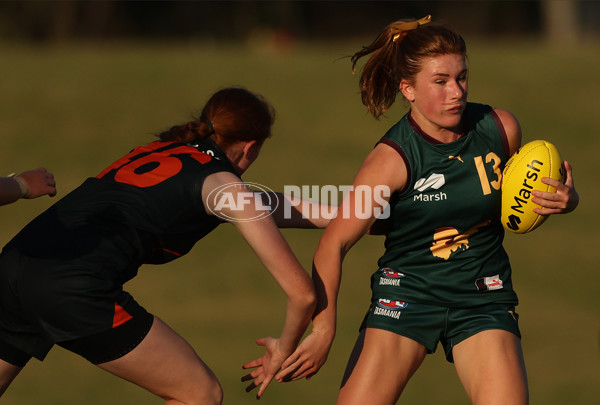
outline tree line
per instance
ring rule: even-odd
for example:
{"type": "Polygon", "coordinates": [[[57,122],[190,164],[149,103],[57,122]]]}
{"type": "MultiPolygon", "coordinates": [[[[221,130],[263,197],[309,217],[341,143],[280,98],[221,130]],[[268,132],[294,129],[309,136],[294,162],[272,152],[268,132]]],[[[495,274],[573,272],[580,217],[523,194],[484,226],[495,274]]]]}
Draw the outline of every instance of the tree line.
{"type": "Polygon", "coordinates": [[[352,36],[370,35],[391,21],[403,18],[419,18],[432,13],[435,21],[444,20],[460,32],[488,36],[542,35],[556,41],[575,41],[580,38],[598,33],[599,28],[597,22],[600,15],[600,2],[572,0],[502,1],[304,1],[297,0],[249,1],[214,0],[210,1],[130,1],[114,0],[88,1],[66,0],[31,0],[7,1],[0,1],[0,38],[6,40],[18,40],[38,42],[80,39],[111,39],[116,38],[157,39],[205,38],[223,40],[241,40],[256,30],[282,30],[304,39],[322,39],[352,36]]]}

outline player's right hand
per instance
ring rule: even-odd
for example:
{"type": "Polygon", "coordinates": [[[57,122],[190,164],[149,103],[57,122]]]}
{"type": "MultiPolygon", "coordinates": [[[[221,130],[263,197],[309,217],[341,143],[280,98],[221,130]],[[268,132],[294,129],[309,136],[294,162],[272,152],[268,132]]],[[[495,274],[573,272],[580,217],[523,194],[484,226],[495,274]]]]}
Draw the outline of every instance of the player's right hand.
{"type": "Polygon", "coordinates": [[[282,370],[275,377],[276,381],[283,382],[295,381],[304,378],[308,380],[317,373],[326,361],[333,341],[333,336],[318,332],[314,330],[305,338],[294,352],[282,364],[282,370]]]}

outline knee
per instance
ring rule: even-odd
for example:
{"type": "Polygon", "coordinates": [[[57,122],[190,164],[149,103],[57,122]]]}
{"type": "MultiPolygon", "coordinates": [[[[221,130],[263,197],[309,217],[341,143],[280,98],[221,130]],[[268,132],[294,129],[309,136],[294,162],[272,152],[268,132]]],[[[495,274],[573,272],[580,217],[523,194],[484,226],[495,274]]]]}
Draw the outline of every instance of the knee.
{"type": "Polygon", "coordinates": [[[223,390],[219,382],[216,377],[212,376],[209,381],[204,380],[201,384],[198,384],[191,388],[183,398],[177,400],[167,401],[168,405],[182,404],[191,405],[221,405],[223,401],[223,390]]]}
{"type": "Polygon", "coordinates": [[[215,378],[209,382],[205,381],[202,383],[186,389],[180,390],[178,394],[173,396],[166,396],[161,395],[167,405],[221,405],[223,401],[223,391],[221,386],[217,379],[215,378]]]}
{"type": "Polygon", "coordinates": [[[217,379],[213,377],[213,380],[209,386],[205,396],[203,396],[202,400],[197,403],[199,404],[208,404],[221,405],[223,401],[223,390],[221,385],[217,379]]]}

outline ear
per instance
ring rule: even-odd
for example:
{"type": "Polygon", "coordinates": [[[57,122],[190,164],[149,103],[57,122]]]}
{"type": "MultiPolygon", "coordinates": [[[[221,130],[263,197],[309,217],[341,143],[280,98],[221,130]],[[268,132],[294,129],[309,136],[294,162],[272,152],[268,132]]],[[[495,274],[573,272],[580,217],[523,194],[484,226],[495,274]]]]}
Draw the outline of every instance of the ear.
{"type": "Polygon", "coordinates": [[[399,88],[404,97],[410,102],[413,102],[415,99],[413,86],[406,80],[402,79],[400,83],[399,88]]]}
{"type": "Polygon", "coordinates": [[[261,149],[260,146],[256,140],[251,140],[246,143],[243,148],[243,156],[251,162],[254,162],[257,158],[261,149]]]}

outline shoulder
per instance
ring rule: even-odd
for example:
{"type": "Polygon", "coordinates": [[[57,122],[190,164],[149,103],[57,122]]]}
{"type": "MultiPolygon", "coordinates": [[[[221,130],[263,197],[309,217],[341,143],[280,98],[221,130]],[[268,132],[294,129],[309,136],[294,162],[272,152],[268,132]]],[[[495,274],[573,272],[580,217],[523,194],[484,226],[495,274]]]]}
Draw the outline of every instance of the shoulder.
{"type": "Polygon", "coordinates": [[[250,192],[241,178],[229,171],[218,171],[207,175],[203,180],[201,184],[201,196],[204,207],[210,215],[218,211],[215,207],[218,199],[221,202],[226,201],[235,202],[239,192],[250,192]],[[226,197],[224,201],[222,197],[226,197]]]}
{"type": "Polygon", "coordinates": [[[509,149],[509,155],[514,154],[519,148],[521,144],[522,134],[520,125],[517,119],[513,114],[506,110],[497,108],[493,108],[493,112],[495,113],[503,127],[505,132],[508,143],[509,149]]]}
{"type": "Polygon", "coordinates": [[[205,177],[203,184],[202,190],[203,194],[208,194],[212,191],[226,185],[238,185],[242,186],[245,184],[241,178],[237,175],[229,171],[219,171],[217,172],[211,173],[205,177]]]}
{"type": "Polygon", "coordinates": [[[403,190],[410,177],[410,171],[406,156],[402,148],[396,144],[382,140],[375,147],[366,158],[360,168],[355,180],[359,180],[358,184],[377,184],[389,186],[392,192],[403,190]]]}
{"type": "Polygon", "coordinates": [[[403,142],[412,130],[412,128],[409,119],[410,115],[408,111],[402,118],[391,127],[387,131],[381,139],[380,141],[387,139],[399,144],[403,142]]]}

